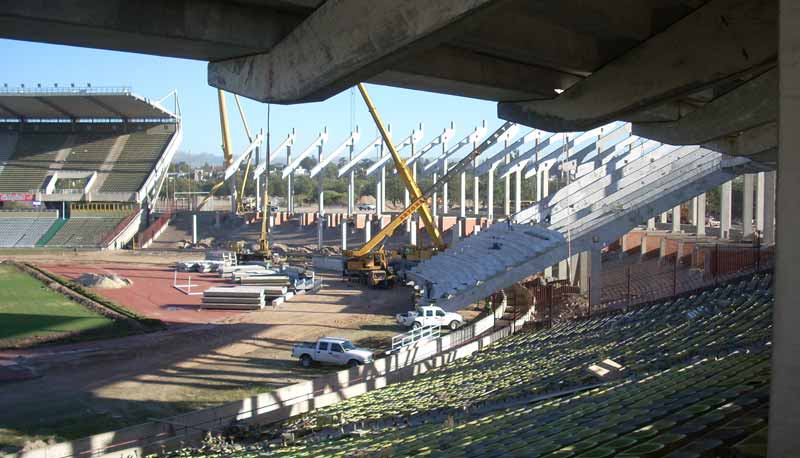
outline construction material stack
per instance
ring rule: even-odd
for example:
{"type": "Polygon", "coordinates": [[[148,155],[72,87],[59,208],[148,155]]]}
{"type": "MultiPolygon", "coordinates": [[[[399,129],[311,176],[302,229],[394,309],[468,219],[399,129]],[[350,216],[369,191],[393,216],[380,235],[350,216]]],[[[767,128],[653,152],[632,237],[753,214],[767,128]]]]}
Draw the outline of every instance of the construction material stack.
{"type": "Polygon", "coordinates": [[[203,308],[212,309],[258,310],[262,309],[265,304],[265,296],[263,287],[249,286],[233,286],[229,287],[212,287],[205,291],[203,295],[203,308]]]}

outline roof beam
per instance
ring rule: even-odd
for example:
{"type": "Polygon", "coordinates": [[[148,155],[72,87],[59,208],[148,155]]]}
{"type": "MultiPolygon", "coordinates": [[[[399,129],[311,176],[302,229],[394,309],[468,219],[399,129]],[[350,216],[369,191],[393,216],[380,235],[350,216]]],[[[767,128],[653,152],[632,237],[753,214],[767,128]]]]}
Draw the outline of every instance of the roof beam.
{"type": "Polygon", "coordinates": [[[410,2],[391,0],[328,0],[269,52],[240,58],[209,63],[208,80],[210,85],[260,101],[278,103],[295,103],[323,100],[359,82],[367,80],[417,51],[432,48],[458,34],[480,12],[490,10],[506,0],[438,0],[434,2],[410,2]]]}
{"type": "Polygon", "coordinates": [[[464,48],[445,45],[415,55],[395,66],[390,70],[370,78],[368,82],[398,87],[431,91],[496,101],[528,99],[536,98],[543,99],[551,97],[554,88],[568,87],[580,81],[581,77],[568,73],[472,51],[464,48]]]}
{"type": "Polygon", "coordinates": [[[85,97],[92,103],[107,111],[116,115],[121,119],[129,119],[124,114],[114,109],[107,104],[101,101],[96,98],[91,96],[85,97]]]}
{"type": "Polygon", "coordinates": [[[715,99],[706,105],[673,122],[637,124],[633,125],[633,134],[671,144],[702,144],[721,137],[729,136],[753,127],[776,121],[778,113],[778,80],[777,69],[774,68],[715,99]]]}
{"type": "Polygon", "coordinates": [[[74,0],[67,2],[46,2],[46,8],[42,2],[0,2],[0,37],[177,57],[204,60],[211,60],[235,57],[269,50],[286,35],[310,13],[311,9],[302,10],[298,4],[293,11],[278,5],[272,7],[251,3],[204,0],[180,1],[142,0],[135,2],[124,0],[74,0]]]}
{"type": "Polygon", "coordinates": [[[27,118],[25,118],[25,117],[1,103],[0,104],[0,110],[4,111],[11,114],[13,116],[21,121],[27,118]]]}
{"type": "Polygon", "coordinates": [[[747,156],[755,160],[772,163],[776,162],[777,157],[778,133],[777,122],[773,122],[759,126],[726,137],[702,144],[705,148],[734,156],[747,156]]]}
{"type": "Polygon", "coordinates": [[[615,119],[624,119],[630,114],[719,83],[735,75],[775,61],[777,54],[775,35],[777,28],[777,8],[775,0],[713,0],[694,12],[597,71],[551,100],[499,104],[498,113],[501,118],[549,131],[570,131],[587,130],[615,119]]]}
{"type": "Polygon", "coordinates": [[[36,100],[52,109],[70,119],[76,119],[77,116],[61,107],[53,102],[43,97],[32,97],[36,100]]]}

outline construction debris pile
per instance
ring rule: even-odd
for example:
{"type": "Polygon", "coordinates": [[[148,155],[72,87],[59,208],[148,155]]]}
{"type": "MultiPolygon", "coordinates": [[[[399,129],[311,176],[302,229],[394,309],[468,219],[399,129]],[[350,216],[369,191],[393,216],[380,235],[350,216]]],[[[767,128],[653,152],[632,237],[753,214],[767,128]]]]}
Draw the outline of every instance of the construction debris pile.
{"type": "Polygon", "coordinates": [[[234,285],[213,287],[203,293],[203,308],[250,310],[257,310],[269,305],[275,307],[295,296],[321,288],[321,281],[315,279],[314,272],[305,268],[286,265],[274,266],[268,261],[253,261],[239,265],[234,254],[226,252],[212,253],[204,260],[179,262],[175,267],[181,271],[217,272],[219,276],[234,285]]]}

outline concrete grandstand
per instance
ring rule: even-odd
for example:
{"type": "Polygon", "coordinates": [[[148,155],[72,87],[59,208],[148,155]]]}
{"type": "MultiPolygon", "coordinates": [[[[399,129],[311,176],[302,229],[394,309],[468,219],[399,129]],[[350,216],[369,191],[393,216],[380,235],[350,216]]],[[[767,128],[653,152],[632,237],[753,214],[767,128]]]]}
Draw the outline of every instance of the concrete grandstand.
{"type": "Polygon", "coordinates": [[[117,248],[126,245],[149,215],[151,202],[165,180],[168,167],[181,142],[182,134],[177,96],[173,92],[174,110],[168,109],[158,101],[152,101],[132,93],[129,88],[75,88],[27,89],[23,88],[0,91],[0,206],[0,222],[3,228],[0,247],[31,247],[35,246],[117,248]]]}

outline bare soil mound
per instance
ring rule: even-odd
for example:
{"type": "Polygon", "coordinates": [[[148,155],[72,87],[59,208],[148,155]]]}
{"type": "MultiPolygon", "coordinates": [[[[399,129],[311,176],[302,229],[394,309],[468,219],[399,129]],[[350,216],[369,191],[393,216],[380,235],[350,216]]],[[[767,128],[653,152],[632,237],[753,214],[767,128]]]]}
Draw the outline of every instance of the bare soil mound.
{"type": "Polygon", "coordinates": [[[102,274],[84,273],[77,280],[77,282],[86,287],[110,289],[116,289],[130,286],[133,283],[128,279],[115,274],[102,274]]]}

